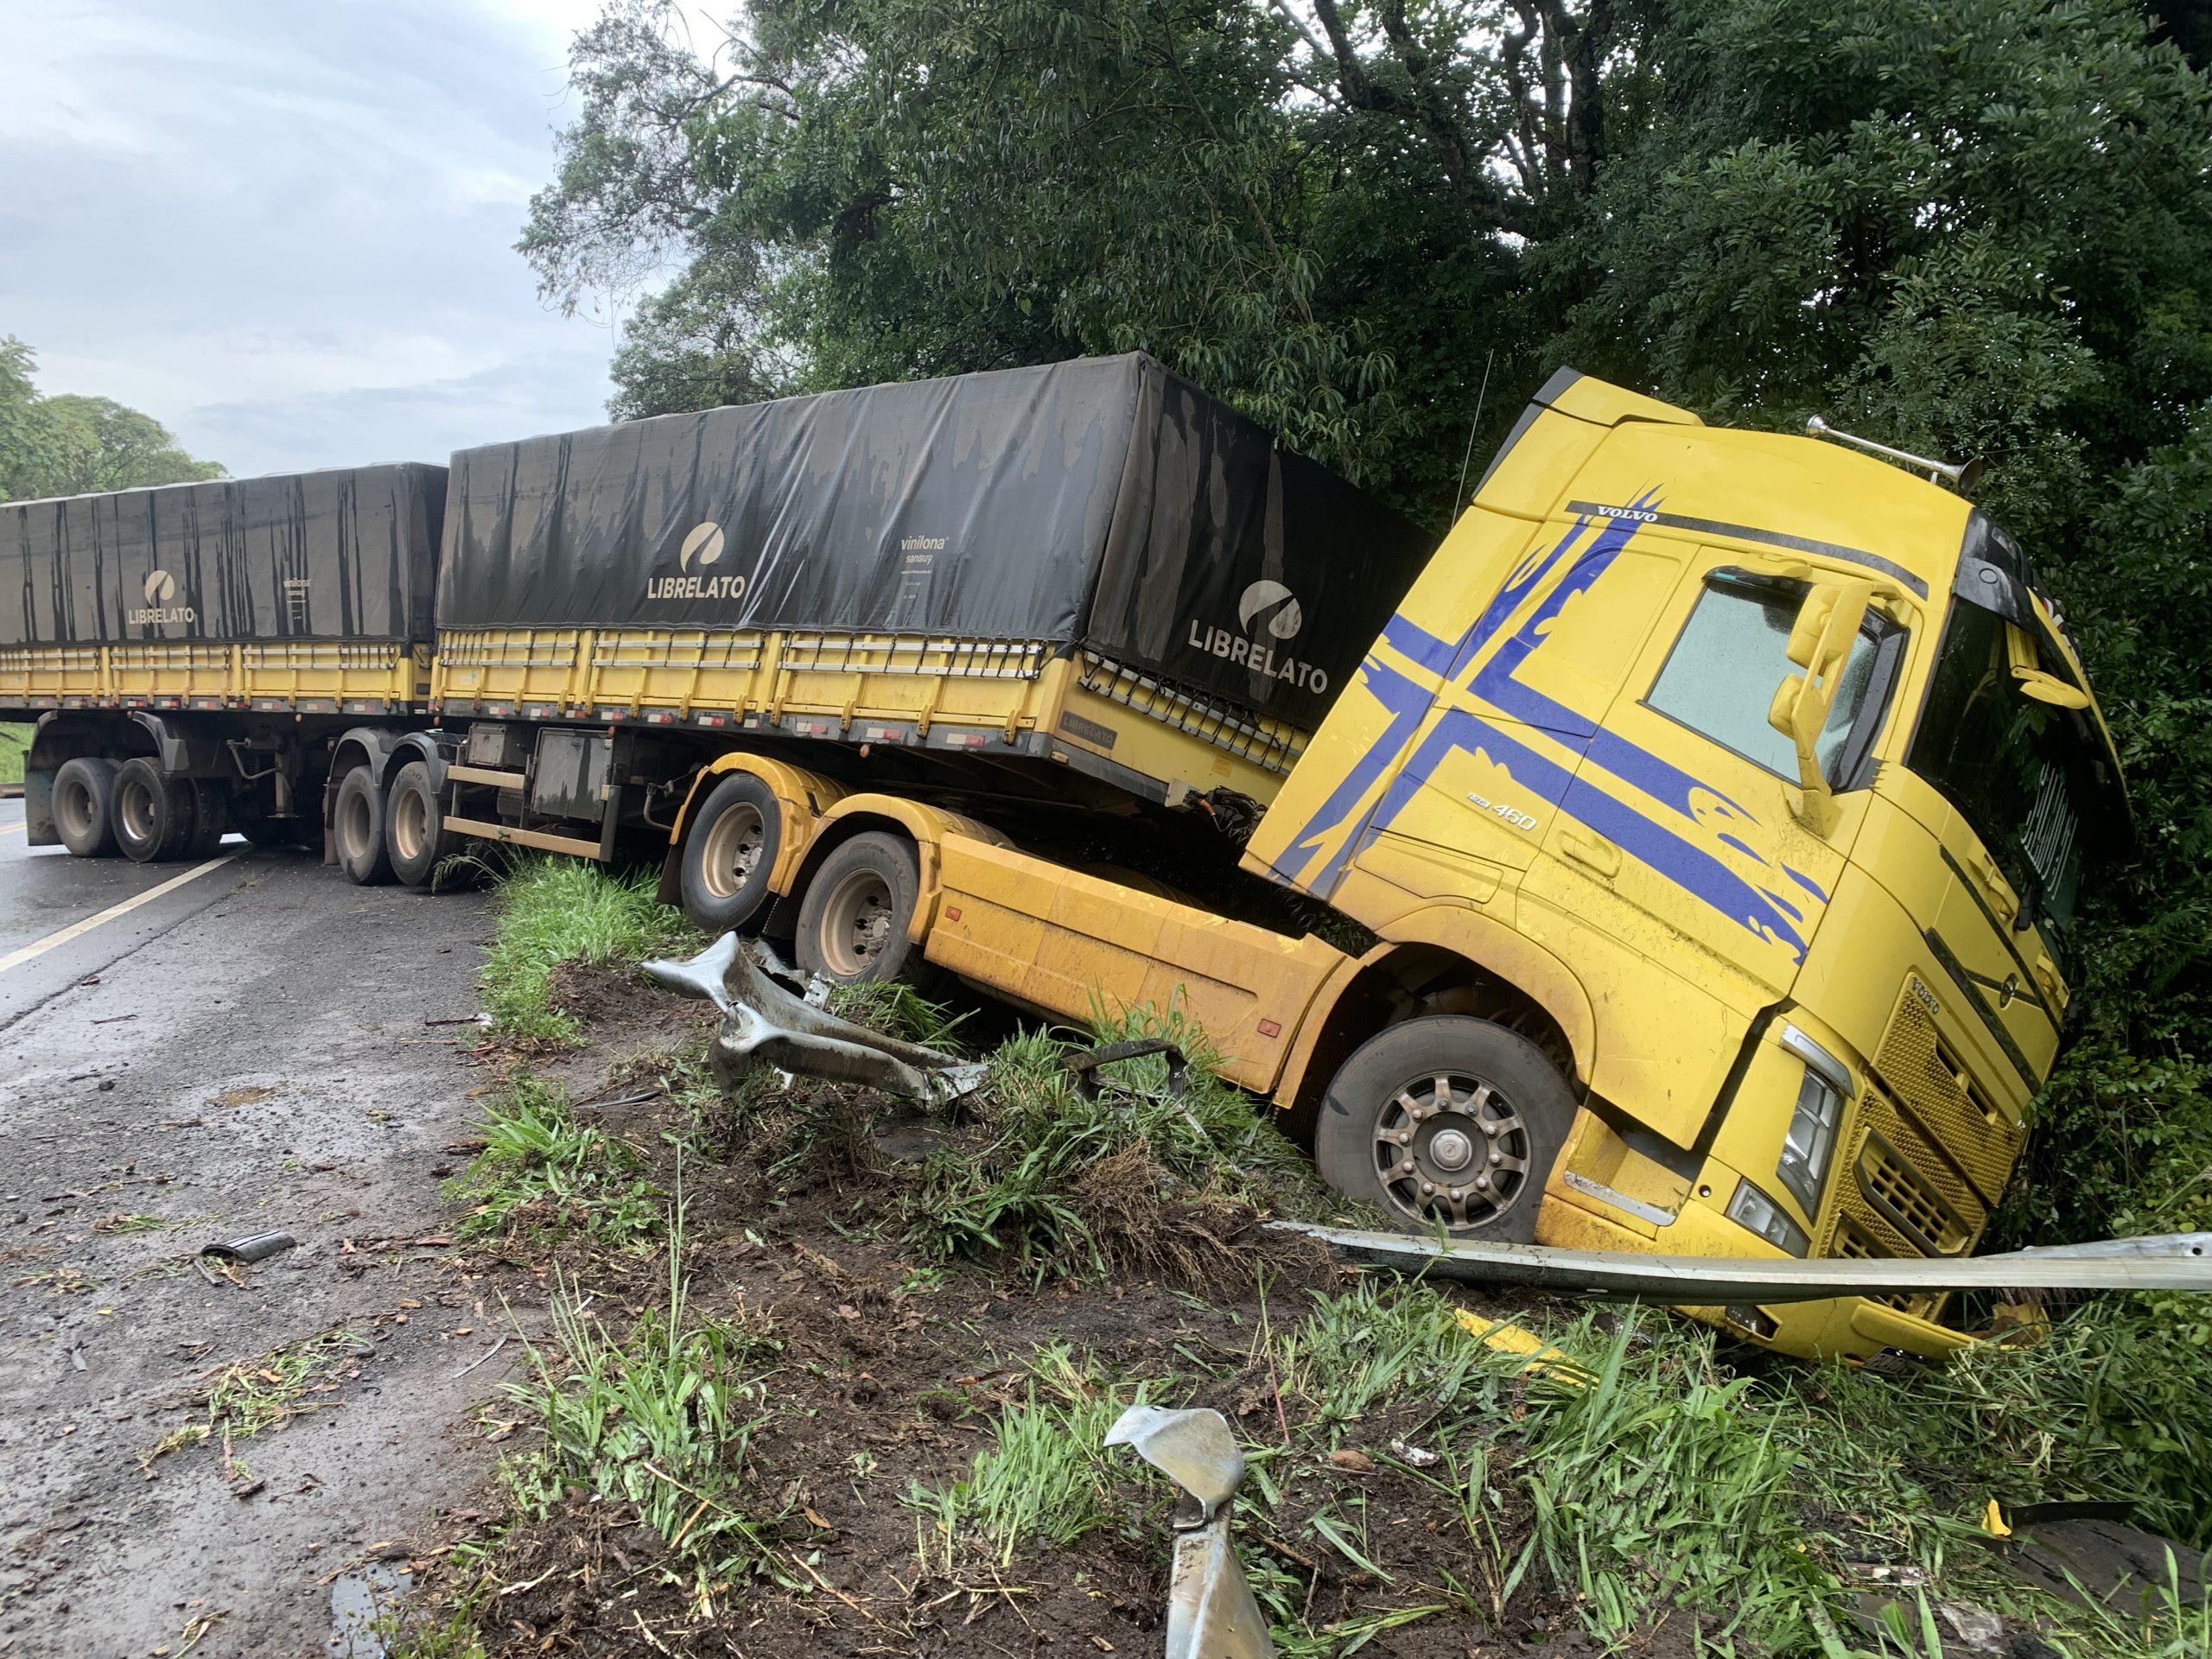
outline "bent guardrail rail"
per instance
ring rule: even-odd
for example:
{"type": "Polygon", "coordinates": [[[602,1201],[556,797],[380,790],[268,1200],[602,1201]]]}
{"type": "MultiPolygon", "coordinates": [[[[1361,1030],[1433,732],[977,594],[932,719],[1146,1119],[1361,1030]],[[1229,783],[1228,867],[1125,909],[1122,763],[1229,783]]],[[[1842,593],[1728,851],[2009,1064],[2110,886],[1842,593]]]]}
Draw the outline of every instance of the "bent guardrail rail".
{"type": "Polygon", "coordinates": [[[1268,1227],[1314,1237],[1357,1258],[1402,1270],[1468,1282],[1533,1289],[1561,1295],[1631,1296],[1677,1305],[1700,1306],[1733,1302],[1779,1303],[1949,1291],[2009,1289],[2212,1292],[2212,1233],[2174,1234],[2024,1249],[1979,1257],[1790,1259],[1675,1256],[1439,1239],[1279,1220],[1268,1227]]]}

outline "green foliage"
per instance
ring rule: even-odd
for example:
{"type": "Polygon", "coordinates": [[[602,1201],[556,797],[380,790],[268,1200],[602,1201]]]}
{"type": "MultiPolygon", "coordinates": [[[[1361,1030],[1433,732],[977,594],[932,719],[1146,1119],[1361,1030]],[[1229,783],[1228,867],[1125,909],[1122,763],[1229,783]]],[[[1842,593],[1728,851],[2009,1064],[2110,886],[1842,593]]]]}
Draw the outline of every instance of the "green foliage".
{"type": "Polygon", "coordinates": [[[902,982],[860,982],[831,987],[829,1007],[835,1014],[903,1040],[939,1049],[948,1049],[957,1039],[958,1027],[968,1017],[966,1014],[954,1014],[944,1005],[929,999],[902,982]]]}
{"type": "Polygon", "coordinates": [[[657,903],[655,878],[651,872],[620,873],[590,862],[543,855],[518,858],[502,880],[498,893],[499,928],[479,978],[480,1000],[502,1036],[555,1046],[573,1042],[582,1034],[576,1020],[551,1003],[551,975],[561,963],[630,963],[683,949],[696,938],[680,912],[657,903]]]}
{"type": "Polygon", "coordinates": [[[221,466],[195,460],[177,445],[171,433],[152,418],[107,398],[70,394],[41,397],[31,380],[35,358],[26,345],[12,337],[0,337],[0,500],[36,499],[207,480],[224,476],[221,466]]]}
{"type": "Polygon", "coordinates": [[[571,54],[582,115],[563,136],[559,179],[535,199],[522,243],[551,296],[575,305],[595,289],[630,288],[660,258],[683,262],[678,283],[641,308],[614,365],[620,412],[656,412],[773,385],[806,390],[1143,348],[1352,474],[1407,479],[1431,518],[1446,510],[1488,353],[1521,336],[1467,327],[1469,298],[1510,308],[1513,257],[1498,230],[1524,232],[1588,187],[1586,151],[1604,104],[1592,73],[1610,27],[1567,7],[1546,14],[1577,27],[1567,78],[1524,77],[1525,108],[1547,113],[1509,186],[1478,156],[1520,118],[1470,44],[1484,8],[1459,3],[1395,8],[1398,35],[1354,15],[1339,51],[1265,4],[1197,0],[988,0],[960,8],[905,0],[832,7],[755,0],[709,65],[672,7],[617,0],[571,54]]]}
{"type": "Polygon", "coordinates": [[[642,1161],[633,1148],[597,1127],[577,1123],[561,1087],[524,1073],[487,1107],[483,1127],[486,1144],[452,1185],[452,1195],[472,1206],[459,1229],[463,1237],[504,1237],[516,1230],[578,1232],[609,1248],[626,1248],[659,1231],[664,1193],[644,1175],[642,1161]]]}
{"type": "Polygon", "coordinates": [[[669,1226],[666,1305],[650,1309],[620,1340],[611,1336],[575,1288],[561,1287],[550,1307],[556,1352],[530,1346],[531,1376],[507,1386],[511,1396],[537,1417],[544,1436],[542,1449],[509,1463],[503,1473],[523,1513],[540,1519],[560,1505],[572,1485],[603,1499],[631,1505],[678,1560],[696,1570],[701,1581],[759,1573],[781,1578],[771,1542],[777,1508],[748,1491],[744,1471],[752,1439],[770,1415],[766,1385],[779,1349],[766,1329],[706,1314],[692,1306],[682,1266],[683,1229],[680,1200],[669,1226]]]}
{"type": "Polygon", "coordinates": [[[25,760],[28,749],[35,734],[35,728],[28,725],[0,723],[0,784],[18,784],[23,781],[25,760]]]}
{"type": "Polygon", "coordinates": [[[1123,1197],[1141,1204],[1163,1188],[1199,1205],[1249,1200],[1283,1211],[1309,1208],[1316,1199],[1313,1174],[1301,1153],[1257,1113],[1251,1100],[1211,1075],[1212,1052],[1204,1035],[1176,1007],[1163,1014],[1147,1007],[1097,1019],[1093,1035],[1099,1045],[1154,1035],[1177,1043],[1190,1063],[1186,1090],[1179,1098],[1168,1092],[1166,1058],[1153,1055],[1103,1067],[1097,1098],[1085,1100],[1065,1064],[1072,1049],[1051,1032],[1027,1031],[1008,1039],[991,1056],[989,1077],[977,1109],[993,1138],[980,1152],[966,1147],[934,1154],[903,1198],[906,1245],[930,1262],[1007,1253],[1034,1274],[1103,1274],[1109,1264],[1096,1234],[1123,1197]],[[1124,1195],[1092,1185],[1103,1169],[1126,1170],[1137,1178],[1135,1190],[1124,1195]]]}
{"type": "Polygon", "coordinates": [[[1096,1384],[1088,1377],[1088,1361],[1063,1343],[1040,1348],[1030,1361],[1022,1403],[1007,1407],[998,1421],[995,1446],[978,1454],[967,1475],[938,1490],[912,1483],[905,1500],[931,1523],[920,1549],[924,1564],[952,1579],[959,1549],[978,1547],[1003,1569],[1026,1549],[1064,1548],[1117,1519],[1108,1500],[1115,1472],[1103,1437],[1127,1405],[1146,1402],[1147,1389],[1096,1384]]]}

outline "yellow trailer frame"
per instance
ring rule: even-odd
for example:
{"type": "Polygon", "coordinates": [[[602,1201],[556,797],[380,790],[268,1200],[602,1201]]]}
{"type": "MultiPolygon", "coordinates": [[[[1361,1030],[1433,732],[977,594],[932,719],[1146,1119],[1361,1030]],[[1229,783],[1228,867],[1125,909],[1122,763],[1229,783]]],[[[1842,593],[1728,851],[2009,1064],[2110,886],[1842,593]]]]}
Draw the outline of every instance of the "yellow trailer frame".
{"type": "Polygon", "coordinates": [[[251,642],[155,641],[109,645],[0,645],[0,709],[33,712],[109,709],[378,715],[418,713],[429,701],[433,677],[429,645],[395,641],[283,640],[251,642]]]}
{"type": "Polygon", "coordinates": [[[1050,642],[862,632],[563,628],[442,632],[430,696],[439,715],[633,723],[667,728],[1046,758],[1169,805],[1224,787],[1264,805],[1303,752],[1308,734],[1087,652],[1071,653],[1050,642]]]}

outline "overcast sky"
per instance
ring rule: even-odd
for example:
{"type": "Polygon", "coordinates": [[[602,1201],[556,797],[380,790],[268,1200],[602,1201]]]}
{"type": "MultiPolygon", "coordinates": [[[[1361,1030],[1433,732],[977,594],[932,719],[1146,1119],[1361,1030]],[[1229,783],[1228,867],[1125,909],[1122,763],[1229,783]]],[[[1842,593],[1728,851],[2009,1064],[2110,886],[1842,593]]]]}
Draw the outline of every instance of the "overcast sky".
{"type": "Polygon", "coordinates": [[[443,461],[453,448],[601,422],[612,342],[606,327],[550,312],[536,298],[534,274],[513,249],[530,194],[550,178],[553,130],[570,117],[563,70],[569,36],[597,12],[597,0],[0,0],[0,330],[35,347],[41,391],[111,396],[170,426],[189,450],[243,474],[399,460],[443,461]]]}

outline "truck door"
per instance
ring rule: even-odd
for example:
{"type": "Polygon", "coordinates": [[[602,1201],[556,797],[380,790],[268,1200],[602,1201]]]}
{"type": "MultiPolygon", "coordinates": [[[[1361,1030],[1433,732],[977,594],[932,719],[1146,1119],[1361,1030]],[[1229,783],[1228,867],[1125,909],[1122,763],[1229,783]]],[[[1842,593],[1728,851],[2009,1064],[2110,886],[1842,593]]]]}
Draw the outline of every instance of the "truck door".
{"type": "MultiPolygon", "coordinates": [[[[1646,1120],[1687,1144],[1713,1100],[1751,1014],[1788,989],[1839,877],[1862,809],[1847,806],[1826,838],[1808,832],[1791,810],[1797,772],[1791,742],[1766,722],[1776,690],[1793,670],[1784,649],[1809,583],[1764,573],[1760,561],[1703,546],[1692,551],[1585,751],[1543,861],[1523,879],[1519,917],[1523,931],[1593,963],[1592,997],[1610,999],[1621,1018],[1592,1080],[1601,1094],[1637,1102],[1646,1120]]],[[[1861,638],[1844,671],[1822,753],[1832,759],[1848,742],[1876,661],[1878,625],[1861,638]]]]}
{"type": "MultiPolygon", "coordinates": [[[[1567,802],[1556,875],[1560,901],[1614,937],[1636,943],[1692,978],[1710,975],[1714,961],[1774,993],[1787,989],[1838,878],[1859,815],[1847,808],[1827,836],[1811,834],[1793,810],[1797,771],[1791,742],[1767,722],[1776,689],[1794,669],[1784,651],[1809,583],[1764,572],[1758,563],[1721,549],[1700,548],[1669,600],[1586,752],[1567,802]]],[[[1880,620],[1862,634],[1845,669],[1821,751],[1831,766],[1849,739],[1872,677],[1880,620]]]]}

